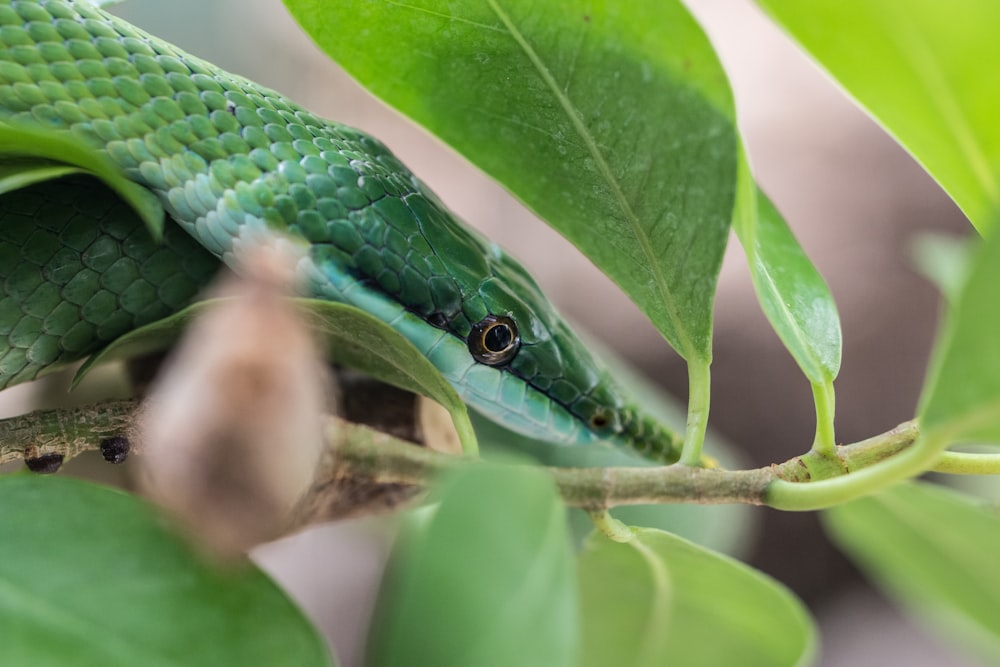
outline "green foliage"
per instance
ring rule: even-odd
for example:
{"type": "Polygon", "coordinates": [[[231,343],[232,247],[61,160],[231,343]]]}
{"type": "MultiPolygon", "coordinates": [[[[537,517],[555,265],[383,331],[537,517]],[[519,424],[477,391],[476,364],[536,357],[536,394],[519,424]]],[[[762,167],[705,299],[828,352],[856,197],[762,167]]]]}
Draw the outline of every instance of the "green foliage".
{"type": "Polygon", "coordinates": [[[928,623],[935,632],[959,637],[994,663],[1000,659],[1000,580],[996,576],[996,555],[1000,550],[1000,516],[994,508],[968,496],[930,484],[908,483],[827,511],[824,516],[827,529],[838,545],[872,577],[928,623]]]}
{"type": "Polygon", "coordinates": [[[579,571],[583,616],[582,667],[595,667],[614,664],[645,667],[668,664],[687,665],[711,665],[732,664],[736,655],[741,666],[775,667],[808,664],[815,653],[816,634],[812,621],[801,602],[778,583],[748,567],[665,532],[640,528],[629,543],[616,543],[597,533],[591,538],[580,556],[579,571]]]}
{"type": "Polygon", "coordinates": [[[132,207],[154,237],[159,238],[162,234],[165,215],[163,207],[158,198],[148,189],[130,180],[108,159],[68,132],[45,131],[32,127],[0,123],[0,193],[76,171],[91,174],[102,181],[132,207]]]}
{"type": "Polygon", "coordinates": [[[919,411],[926,438],[936,439],[945,445],[957,442],[982,441],[1000,443],[1000,346],[997,342],[997,333],[1000,329],[1000,301],[995,294],[1000,281],[1000,235],[993,235],[978,251],[972,260],[967,280],[949,314],[936,349],[931,371],[919,411]]]}
{"type": "Polygon", "coordinates": [[[967,278],[972,246],[970,239],[934,234],[920,234],[914,241],[912,252],[915,267],[940,290],[950,304],[956,300],[967,278]]]}
{"type": "MultiPolygon", "coordinates": [[[[706,37],[677,0],[587,1],[469,0],[448,3],[284,0],[306,31],[365,86],[452,145],[568,238],[624,289],[683,357],[704,373],[711,358],[712,300],[731,219],[740,238],[763,311],[817,393],[818,442],[834,454],[832,384],[840,367],[841,329],[830,292],[775,207],[755,185],[737,131],[729,86],[706,37]]],[[[537,471],[475,466],[442,479],[431,495],[436,504],[411,521],[396,548],[370,637],[370,665],[802,665],[815,657],[816,632],[803,606],[777,583],[735,561],[659,530],[639,529],[627,544],[596,536],[574,557],[564,509],[549,478],[537,471]]],[[[296,611],[258,572],[223,576],[201,563],[162,528],[143,505],[121,494],[68,482],[13,477],[0,481],[3,506],[32,509],[0,514],[5,559],[0,564],[0,616],[14,640],[0,643],[2,662],[37,664],[92,663],[190,664],[193,652],[207,664],[324,664],[323,651],[296,611]],[[92,641],[100,611],[125,608],[101,643],[92,641]],[[26,563],[44,576],[24,577],[26,563]]],[[[924,434],[918,444],[873,466],[819,482],[776,481],[763,498],[788,509],[821,507],[880,492],[829,511],[826,524],[843,550],[908,606],[997,659],[999,594],[989,557],[999,549],[996,513],[935,486],[893,483],[930,469],[943,448],[962,441],[1000,441],[1000,298],[1000,238],[993,234],[969,263],[939,252],[929,259],[952,301],[918,412],[924,434]]],[[[999,88],[993,82],[1000,51],[992,32],[1000,22],[1000,6],[992,0],[970,0],[951,7],[932,1],[759,0],[931,173],[982,232],[1000,212],[999,88]]],[[[438,372],[394,331],[354,308],[304,301],[313,323],[328,338],[332,356],[396,385],[434,397],[449,409],[470,451],[475,441],[464,406],[438,372]]],[[[133,205],[153,233],[160,231],[164,212],[156,200],[67,136],[0,126],[0,193],[77,170],[96,174],[133,205]]],[[[694,508],[702,525],[684,526],[675,507],[615,510],[631,522],[667,527],[720,550],[739,549],[732,525],[745,523],[746,508],[694,508]]],[[[166,347],[201,305],[122,337],[83,366],[166,347]]],[[[485,428],[484,442],[524,448],[545,465],[606,466],[636,463],[605,451],[546,448],[485,428]]],[[[708,409],[703,401],[693,419],[703,425],[708,409]]],[[[707,374],[691,386],[707,396],[707,374]]]]}
{"type": "Polygon", "coordinates": [[[678,0],[647,0],[627,3],[513,0],[450,3],[444,12],[439,2],[375,3],[362,0],[332,3],[315,0],[286,0],[294,16],[320,46],[371,91],[430,130],[495,178],[572,242],[628,293],[680,354],[690,361],[711,359],[712,298],[730,223],[735,189],[737,150],[731,95],[720,65],[706,38],[678,0]]]}
{"type": "Polygon", "coordinates": [[[982,233],[990,228],[1000,213],[1000,127],[996,122],[996,111],[1000,106],[1000,89],[989,74],[1000,61],[1000,43],[995,37],[995,28],[1000,22],[1000,4],[992,0],[966,0],[945,5],[934,0],[811,0],[757,0],[763,7],[887,129],[938,181],[982,233]]]}
{"type": "Polygon", "coordinates": [[[79,173],[83,171],[73,166],[28,160],[6,160],[0,164],[0,195],[38,183],[62,177],[75,173],[79,173]]]}
{"type": "Polygon", "coordinates": [[[833,298],[824,280],[805,254],[779,212],[767,196],[756,187],[749,172],[749,167],[745,162],[741,165],[740,184],[734,226],[746,253],[754,286],[765,315],[810,382],[814,384],[830,385],[837,376],[841,361],[841,328],[833,298]]]}
{"type": "Polygon", "coordinates": [[[474,665],[517,665],[527,667],[568,667],[575,664],[578,636],[574,570],[563,507],[550,480],[542,471],[476,466],[442,480],[433,499],[439,503],[426,511],[433,513],[421,523],[413,523],[400,538],[386,578],[373,625],[368,664],[374,667],[433,665],[437,667],[468,667],[474,665]]]}
{"type": "Polygon", "coordinates": [[[170,532],[154,509],[128,494],[65,478],[10,475],[0,478],[0,532],[0,624],[3,628],[0,662],[5,665],[159,665],[166,666],[273,665],[319,666],[332,664],[322,640],[301,613],[267,577],[247,563],[232,571],[221,571],[203,561],[185,542],[170,532]]]}

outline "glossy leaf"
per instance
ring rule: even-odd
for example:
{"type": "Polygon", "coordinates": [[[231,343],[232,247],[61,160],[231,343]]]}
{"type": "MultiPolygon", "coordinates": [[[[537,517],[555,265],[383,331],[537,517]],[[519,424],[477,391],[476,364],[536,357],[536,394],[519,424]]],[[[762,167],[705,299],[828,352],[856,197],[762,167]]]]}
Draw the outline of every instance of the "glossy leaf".
{"type": "Polygon", "coordinates": [[[749,170],[749,166],[744,160],[741,164],[740,182],[734,228],[746,254],[758,300],[771,325],[811,383],[829,385],[836,377],[840,368],[842,339],[839,319],[833,298],[824,280],[798,243],[782,216],[765,194],[757,189],[749,170]]]}
{"type": "Polygon", "coordinates": [[[640,667],[675,665],[695,667],[733,664],[735,658],[742,667],[775,667],[810,664],[816,650],[816,630],[803,604],[777,582],[741,563],[699,547],[670,534],[650,529],[637,529],[634,541],[621,545],[599,534],[593,535],[579,559],[578,567],[583,615],[582,667],[617,665],[640,667]]]}
{"type": "Polygon", "coordinates": [[[468,667],[474,665],[516,665],[520,667],[555,667],[575,665],[577,634],[577,603],[573,566],[562,505],[550,478],[538,469],[495,468],[484,466],[469,468],[445,478],[433,496],[441,502],[427,523],[404,533],[393,555],[372,626],[367,664],[375,667],[429,665],[436,667],[468,667]]]}
{"type": "Polygon", "coordinates": [[[942,446],[960,441],[971,442],[979,441],[1000,442],[1000,346],[997,341],[997,333],[1000,329],[1000,301],[997,297],[997,287],[1000,283],[1000,235],[995,235],[976,249],[964,286],[949,312],[934,350],[931,370],[921,401],[919,413],[923,437],[936,439],[942,446]]]}
{"type": "Polygon", "coordinates": [[[1000,580],[996,576],[996,554],[1000,552],[1000,514],[983,502],[939,486],[917,483],[905,483],[868,497],[828,510],[824,515],[826,528],[833,539],[868,575],[871,580],[884,588],[914,613],[923,618],[934,631],[984,653],[992,665],[1000,660],[1000,580]]]}
{"type": "Polygon", "coordinates": [[[22,160],[15,161],[0,161],[0,195],[38,183],[76,173],[82,173],[81,169],[68,165],[36,161],[22,160]]]}
{"type": "Polygon", "coordinates": [[[4,627],[0,644],[0,665],[100,665],[217,666],[329,665],[332,661],[322,640],[301,613],[265,575],[248,565],[239,571],[221,572],[205,564],[187,545],[165,529],[163,520],[147,505],[128,494],[68,478],[8,474],[0,482],[0,574],[0,627],[4,627]]]}
{"type": "Polygon", "coordinates": [[[990,73],[1000,69],[1000,40],[996,40],[996,26],[1000,24],[1000,4],[993,0],[964,0],[958,3],[942,3],[935,0],[812,0],[757,0],[761,5],[913,155],[950,195],[981,232],[989,228],[1000,213],[1000,126],[996,121],[996,109],[1000,107],[1000,90],[990,73]]]}
{"type": "MultiPolygon", "coordinates": [[[[375,378],[406,390],[430,397],[446,408],[454,421],[466,451],[475,451],[474,435],[465,406],[453,388],[434,366],[400,334],[383,322],[352,306],[315,299],[297,299],[313,327],[326,343],[330,360],[364,371],[375,378]]],[[[202,311],[212,306],[212,300],[205,300],[192,305],[168,317],[125,334],[91,357],[81,366],[74,379],[74,386],[96,365],[115,360],[125,359],[167,349],[179,338],[187,324],[202,311]]]]}
{"type": "Polygon", "coordinates": [[[52,130],[41,130],[31,126],[0,123],[0,165],[21,162],[25,160],[40,160],[75,167],[98,178],[134,209],[155,239],[162,235],[165,213],[158,198],[148,189],[127,179],[119,168],[96,151],[78,140],[71,133],[52,130]]]}
{"type": "Polygon", "coordinates": [[[571,241],[627,292],[684,358],[706,362],[710,357],[712,299],[733,209],[736,172],[736,138],[731,95],[722,70],[708,40],[678,0],[644,0],[624,3],[601,0],[469,0],[444,4],[430,0],[402,3],[361,0],[284,0],[296,19],[324,50],[371,91],[430,130],[492,176],[571,241]]]}

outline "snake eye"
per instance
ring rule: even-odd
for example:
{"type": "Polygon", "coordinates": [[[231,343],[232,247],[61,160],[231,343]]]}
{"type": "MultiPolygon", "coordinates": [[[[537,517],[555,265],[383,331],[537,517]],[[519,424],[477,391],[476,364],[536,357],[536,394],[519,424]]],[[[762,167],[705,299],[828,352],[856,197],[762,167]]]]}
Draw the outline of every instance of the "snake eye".
{"type": "Polygon", "coordinates": [[[520,339],[515,322],[511,318],[504,316],[489,315],[473,326],[467,341],[469,350],[475,360],[486,365],[495,366],[502,365],[512,360],[518,351],[520,344],[520,339]]]}

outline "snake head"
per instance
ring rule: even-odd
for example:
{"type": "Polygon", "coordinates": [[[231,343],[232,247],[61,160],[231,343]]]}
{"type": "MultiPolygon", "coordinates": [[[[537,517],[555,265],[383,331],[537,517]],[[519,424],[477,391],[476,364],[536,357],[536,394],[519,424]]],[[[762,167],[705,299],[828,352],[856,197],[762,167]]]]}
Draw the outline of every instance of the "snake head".
{"type": "Polygon", "coordinates": [[[517,430],[538,438],[564,444],[583,444],[603,442],[624,446],[648,457],[667,463],[676,462],[680,449],[680,438],[641,408],[631,394],[614,379],[601,361],[580,339],[547,299],[538,286],[522,267],[492,244],[487,254],[489,270],[475,292],[487,313],[471,325],[466,339],[469,351],[476,363],[501,371],[499,401],[510,411],[502,420],[517,430]],[[521,403],[504,400],[504,392],[523,394],[521,403]]]}

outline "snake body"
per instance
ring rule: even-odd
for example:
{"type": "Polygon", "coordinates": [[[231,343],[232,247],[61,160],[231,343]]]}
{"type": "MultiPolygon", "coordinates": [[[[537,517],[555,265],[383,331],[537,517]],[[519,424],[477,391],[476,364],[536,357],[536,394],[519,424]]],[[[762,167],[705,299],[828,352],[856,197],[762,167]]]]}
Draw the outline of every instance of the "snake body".
{"type": "Polygon", "coordinates": [[[0,387],[31,379],[47,369],[93,352],[124,333],[189,304],[221,261],[230,265],[242,242],[276,231],[305,241],[309,251],[297,266],[306,295],[356,305],[395,327],[442,372],[471,407],[511,428],[534,437],[567,444],[608,440],[670,462],[678,457],[678,438],[644,413],[558,315],[523,267],[456,218],[377,140],[355,129],[319,118],[275,92],[221,70],[85,2],[66,0],[1,0],[0,5],[0,123],[67,134],[106,157],[131,180],[154,192],[170,216],[162,242],[154,241],[131,210],[81,178],[50,181],[0,196],[0,387]]]}

